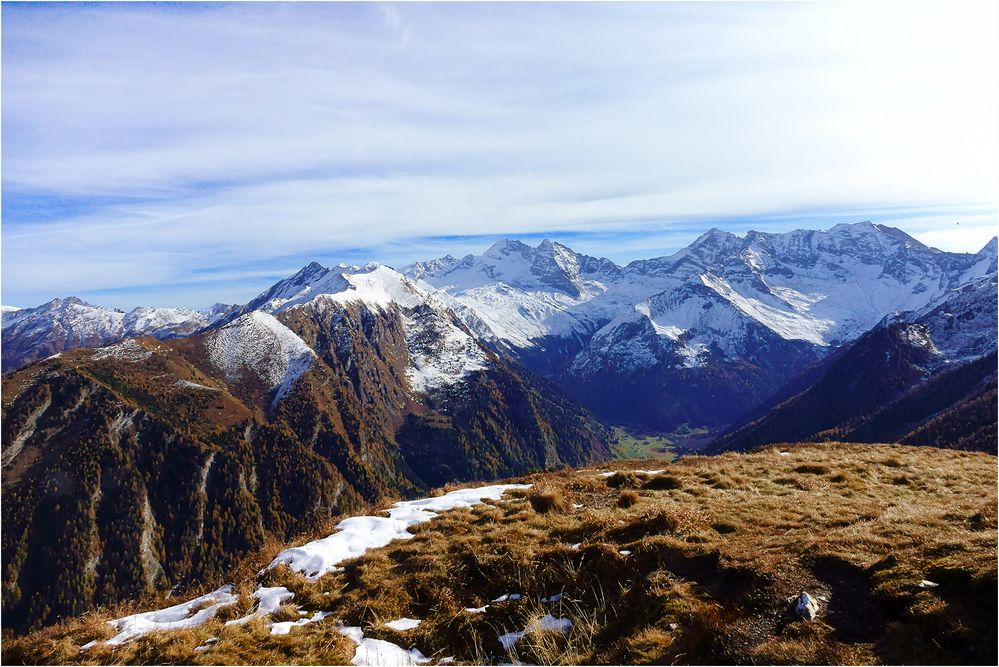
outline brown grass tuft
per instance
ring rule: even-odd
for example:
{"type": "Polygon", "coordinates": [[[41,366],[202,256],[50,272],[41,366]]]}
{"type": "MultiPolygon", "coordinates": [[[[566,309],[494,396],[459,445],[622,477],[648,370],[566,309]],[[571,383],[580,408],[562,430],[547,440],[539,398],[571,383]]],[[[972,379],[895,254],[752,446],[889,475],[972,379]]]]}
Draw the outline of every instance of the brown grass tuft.
{"type": "Polygon", "coordinates": [[[672,490],[681,488],[682,484],[678,478],[672,475],[666,474],[659,474],[644,484],[643,488],[650,490],[672,490]]]}
{"type": "Polygon", "coordinates": [[[628,490],[621,493],[618,498],[616,504],[617,507],[625,509],[631,507],[639,502],[640,496],[634,491],[628,490]]]}
{"type": "Polygon", "coordinates": [[[561,493],[550,487],[539,486],[531,489],[527,498],[533,510],[539,514],[554,513],[563,513],[571,510],[571,503],[564,493],[561,493]]]}

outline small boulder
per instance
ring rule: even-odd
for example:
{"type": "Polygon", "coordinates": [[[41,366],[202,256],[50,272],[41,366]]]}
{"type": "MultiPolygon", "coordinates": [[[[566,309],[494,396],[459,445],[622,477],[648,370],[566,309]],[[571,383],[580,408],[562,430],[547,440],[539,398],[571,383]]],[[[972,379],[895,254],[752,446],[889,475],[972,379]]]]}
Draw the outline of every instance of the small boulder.
{"type": "Polygon", "coordinates": [[[797,598],[794,607],[794,612],[796,616],[803,620],[810,621],[814,620],[818,613],[819,609],[819,605],[818,601],[806,592],[802,591],[797,598]]]}

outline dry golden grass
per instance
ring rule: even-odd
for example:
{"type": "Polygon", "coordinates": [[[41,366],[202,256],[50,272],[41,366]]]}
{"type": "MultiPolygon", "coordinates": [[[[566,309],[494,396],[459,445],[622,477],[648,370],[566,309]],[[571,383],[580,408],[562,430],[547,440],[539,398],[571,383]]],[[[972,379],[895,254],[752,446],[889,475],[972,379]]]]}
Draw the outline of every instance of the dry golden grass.
{"type": "MultiPolygon", "coordinates": [[[[112,651],[103,648],[80,655],[80,644],[112,634],[103,621],[122,610],[91,615],[24,637],[4,640],[3,662],[243,664],[247,663],[348,664],[353,646],[334,630],[338,622],[362,626],[366,635],[417,648],[429,656],[474,664],[518,660],[536,664],[756,663],[789,664],[954,663],[994,664],[996,655],[996,460],[989,455],[923,448],[824,444],[771,447],[753,453],[685,458],[655,477],[628,470],[649,466],[642,462],[614,463],[615,475],[602,478],[595,469],[541,473],[524,478],[535,486],[471,508],[451,511],[412,529],[414,537],[373,551],[313,583],[285,569],[266,573],[265,584],[288,586],[302,609],[330,611],[330,619],[294,629],[286,638],[268,635],[263,619],[241,627],[223,627],[223,617],[197,629],[143,638],[112,651]],[[573,620],[569,633],[544,632],[525,635],[510,655],[499,646],[499,635],[524,629],[547,614],[573,620]],[[792,622],[787,599],[803,590],[821,599],[820,617],[813,623],[792,622]],[[420,627],[400,634],[383,625],[402,616],[424,619],[420,627]],[[521,593],[521,599],[490,603],[506,593],[521,593]],[[194,653],[211,636],[219,639],[209,650],[194,653]],[[488,604],[485,614],[465,611],[488,604]],[[921,588],[924,578],[940,585],[921,588]],[[560,593],[558,602],[540,601],[560,593]]],[[[245,600],[224,618],[246,613],[255,579],[247,574],[274,555],[271,544],[267,557],[246,565],[241,587],[245,600]]],[[[298,611],[291,606],[278,614],[290,621],[298,611]]]]}

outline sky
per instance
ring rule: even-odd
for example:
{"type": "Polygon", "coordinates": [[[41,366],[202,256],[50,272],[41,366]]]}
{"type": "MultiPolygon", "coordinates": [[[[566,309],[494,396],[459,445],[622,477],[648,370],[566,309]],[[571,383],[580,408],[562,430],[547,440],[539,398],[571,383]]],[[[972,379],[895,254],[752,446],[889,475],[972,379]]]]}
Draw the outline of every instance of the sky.
{"type": "Polygon", "coordinates": [[[310,261],[403,264],[419,259],[484,251],[497,238],[558,239],[576,250],[618,261],[669,254],[710,228],[777,232],[867,220],[899,227],[929,245],[952,251],[976,251],[996,233],[999,174],[999,49],[994,36],[996,2],[932,3],[473,3],[79,4],[4,4],[2,10],[2,303],[25,307],[67,294],[123,309],[139,305],[204,307],[216,301],[243,303],[310,261]]]}

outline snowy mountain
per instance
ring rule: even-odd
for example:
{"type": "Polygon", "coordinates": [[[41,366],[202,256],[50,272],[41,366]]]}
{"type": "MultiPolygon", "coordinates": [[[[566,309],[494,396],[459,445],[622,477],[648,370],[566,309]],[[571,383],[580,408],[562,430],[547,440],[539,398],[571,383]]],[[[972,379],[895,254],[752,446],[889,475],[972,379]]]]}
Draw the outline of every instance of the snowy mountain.
{"type": "Polygon", "coordinates": [[[387,266],[372,263],[362,267],[345,265],[328,268],[313,262],[289,278],[279,282],[241,308],[242,313],[266,312],[278,315],[298,310],[320,310],[326,317],[331,310],[341,314],[351,307],[361,307],[381,315],[398,313],[408,353],[408,361],[405,372],[412,389],[417,392],[425,392],[456,384],[471,372],[489,367],[487,348],[454,315],[446,295],[418,286],[407,277],[387,266]]]}
{"type": "Polygon", "coordinates": [[[500,241],[482,255],[414,264],[402,270],[419,284],[446,293],[469,327],[494,345],[548,375],[606,419],[665,429],[676,427],[691,419],[707,426],[720,426],[777,389],[789,377],[875,326],[889,314],[929,308],[953,290],[997,271],[995,240],[976,254],[946,253],[926,246],[895,228],[865,223],[837,225],[827,231],[800,230],[782,234],[751,232],[741,237],[712,228],[680,252],[619,267],[608,260],[581,255],[548,240],[533,248],[517,241],[500,241]],[[686,387],[684,392],[669,389],[678,382],[686,387]]]}
{"type": "MultiPolygon", "coordinates": [[[[258,310],[286,322],[296,309],[344,313],[358,307],[378,316],[398,316],[409,392],[431,392],[459,383],[473,372],[490,368],[492,352],[509,357],[548,377],[606,420],[668,431],[685,424],[721,428],[778,390],[790,377],[899,313],[931,312],[959,292],[970,304],[989,297],[985,292],[967,287],[996,276],[996,240],[975,254],[946,253],[926,246],[895,228],[866,223],[836,225],[827,231],[799,230],[777,235],[752,231],[741,237],[712,228],[678,253],[619,266],[609,260],[581,254],[548,239],[534,247],[513,239],[497,242],[481,255],[451,256],[412,264],[399,271],[380,264],[323,266],[313,262],[242,306],[219,304],[201,313],[182,309],[138,308],[126,314],[67,299],[28,310],[4,311],[4,367],[9,369],[79,345],[107,345],[129,336],[152,335],[164,339],[225,325],[258,310]]],[[[983,331],[971,341],[968,321],[952,319],[946,341],[938,330],[941,359],[975,357],[994,344],[986,304],[972,324],[983,331]]]]}
{"type": "Polygon", "coordinates": [[[916,312],[899,316],[900,320],[913,322],[916,327],[924,327],[928,344],[932,344],[939,362],[953,365],[979,358],[996,350],[997,298],[999,291],[995,270],[989,274],[979,277],[944,293],[916,312]]]}
{"type": "Polygon", "coordinates": [[[608,458],[610,432],[595,419],[667,431],[688,427],[730,432],[715,447],[740,449],[777,438],[904,435],[925,443],[979,447],[995,420],[985,408],[994,394],[997,302],[995,241],[975,254],[943,253],[888,227],[863,223],[824,230],[738,236],[712,229],[679,253],[620,266],[547,240],[534,247],[515,241],[498,242],[482,255],[434,260],[405,267],[310,264],[240,307],[219,304],[203,312],[156,308],[115,311],[68,298],[28,310],[3,309],[4,369],[29,366],[3,374],[3,459],[5,494],[4,617],[27,628],[128,597],[219,576],[271,537],[282,539],[313,531],[361,505],[459,480],[488,479],[608,458]],[[49,544],[69,545],[67,558],[54,556],[49,544]]]}
{"type": "Polygon", "coordinates": [[[803,340],[818,346],[837,345],[868,330],[890,312],[919,309],[950,288],[995,270],[995,244],[974,255],[947,253],[927,247],[897,229],[865,222],[852,225],[840,224],[827,231],[800,230],[784,234],[748,233],[743,238],[713,228],[686,248],[670,256],[637,261],[620,268],[608,260],[583,256],[557,243],[544,241],[535,249],[516,241],[499,242],[482,255],[410,265],[403,272],[454,297],[486,322],[499,339],[515,347],[530,347],[547,336],[563,336],[620,318],[632,319],[632,310],[651,320],[665,337],[675,336],[674,328],[697,336],[701,328],[692,325],[688,299],[671,293],[704,286],[735,308],[743,318],[751,318],[787,340],[803,340]],[[647,301],[659,296],[657,309],[647,301]]]}
{"type": "Polygon", "coordinates": [[[996,389],[997,318],[999,314],[996,276],[994,272],[947,291],[918,310],[892,314],[855,341],[841,347],[812,382],[790,381],[798,390],[736,423],[712,444],[712,451],[748,448],[770,442],[839,439],[849,441],[933,444],[916,435],[925,424],[965,403],[962,421],[966,424],[992,423],[992,431],[956,435],[958,428],[950,427],[954,440],[962,441],[962,447],[994,451],[995,401],[977,400],[996,389]]]}
{"type": "Polygon", "coordinates": [[[128,312],[91,305],[75,297],[55,299],[38,307],[3,311],[2,362],[5,371],[57,353],[80,347],[97,347],[109,345],[127,338],[147,335],[162,339],[167,339],[188,335],[212,323],[212,318],[192,310],[181,308],[138,307],[128,312]]]}
{"type": "MultiPolygon", "coordinates": [[[[269,290],[254,308],[188,336],[167,339],[130,338],[94,349],[72,349],[3,376],[4,575],[3,617],[6,624],[26,629],[127,598],[217,578],[271,539],[283,540],[320,529],[335,517],[374,503],[457,481],[499,478],[547,468],[582,465],[609,458],[609,431],[557,388],[483,346],[438,299],[388,267],[374,266],[315,270],[269,290]]],[[[126,313],[114,313],[112,335],[120,332],[126,313]]]]}

